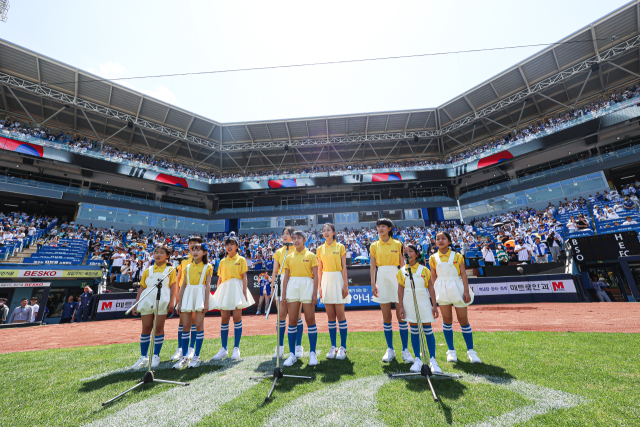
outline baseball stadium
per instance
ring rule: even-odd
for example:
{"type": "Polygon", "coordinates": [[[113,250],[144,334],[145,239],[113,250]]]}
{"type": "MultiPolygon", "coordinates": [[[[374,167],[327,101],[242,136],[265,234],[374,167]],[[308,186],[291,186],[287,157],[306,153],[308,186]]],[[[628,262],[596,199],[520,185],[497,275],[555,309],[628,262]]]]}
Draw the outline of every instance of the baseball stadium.
{"type": "Polygon", "coordinates": [[[51,3],[0,0],[0,103],[0,339],[0,369],[5,385],[0,426],[640,426],[640,413],[640,207],[640,2],[505,3],[335,4],[320,5],[205,2],[51,3]],[[425,13],[425,22],[404,22],[405,35],[396,17],[417,18],[425,13]]]}

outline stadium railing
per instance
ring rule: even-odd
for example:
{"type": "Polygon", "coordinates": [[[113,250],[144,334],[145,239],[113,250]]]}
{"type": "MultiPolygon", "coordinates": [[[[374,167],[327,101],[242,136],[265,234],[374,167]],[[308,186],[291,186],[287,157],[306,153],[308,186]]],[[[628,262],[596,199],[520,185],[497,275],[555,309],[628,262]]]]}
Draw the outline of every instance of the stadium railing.
{"type": "Polygon", "coordinates": [[[336,176],[359,174],[366,174],[411,171],[418,171],[438,169],[450,169],[532,141],[611,113],[633,106],[637,104],[637,96],[627,100],[585,115],[571,121],[557,125],[553,127],[517,140],[452,163],[438,164],[404,167],[354,169],[350,170],[310,173],[274,174],[268,175],[226,178],[203,178],[199,176],[149,164],[120,158],[114,155],[103,154],[98,151],[94,151],[83,148],[76,148],[70,145],[65,145],[64,141],[51,141],[10,131],[6,129],[0,130],[0,134],[8,138],[36,144],[47,147],[75,153],[134,167],[139,167],[175,176],[208,183],[231,183],[261,180],[336,176]]]}

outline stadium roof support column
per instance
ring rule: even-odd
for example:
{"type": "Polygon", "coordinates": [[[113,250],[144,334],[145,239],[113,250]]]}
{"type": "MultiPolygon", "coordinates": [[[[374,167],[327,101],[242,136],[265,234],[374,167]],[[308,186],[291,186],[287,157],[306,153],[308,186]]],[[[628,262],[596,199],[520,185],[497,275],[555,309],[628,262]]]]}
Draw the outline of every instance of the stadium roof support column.
{"type": "Polygon", "coordinates": [[[524,110],[525,109],[527,100],[525,99],[522,106],[518,121],[516,125],[516,133],[517,133],[519,129],[519,125],[521,121],[524,110]]]}
{"type": "Polygon", "coordinates": [[[350,164],[353,159],[359,150],[362,145],[362,143],[360,143],[354,152],[354,153],[347,164],[350,164]]]}
{"type": "Polygon", "coordinates": [[[533,96],[538,95],[549,100],[562,106],[569,109],[572,108],[565,104],[558,101],[552,98],[541,93],[537,93],[537,94],[531,96],[533,96]]]}
{"type": "MultiPolygon", "coordinates": [[[[103,141],[102,140],[102,144],[103,144],[121,132],[128,127],[128,124],[125,124],[125,125],[113,134],[103,141]]],[[[169,147],[165,147],[165,149],[167,148],[169,147]]]]}
{"type": "Polygon", "coordinates": [[[433,137],[428,143],[423,151],[418,158],[418,160],[420,160],[432,142],[433,141],[433,137]]]}
{"type": "Polygon", "coordinates": [[[637,74],[611,61],[609,64],[612,65],[617,68],[639,78],[640,78],[640,74],[637,74]]]}
{"type": "Polygon", "coordinates": [[[577,98],[573,106],[575,108],[578,102],[587,83],[592,73],[592,69],[589,69],[589,71],[586,78],[585,79],[577,98]]]}
{"type": "Polygon", "coordinates": [[[140,128],[140,131],[146,144],[148,148],[150,153],[154,152],[153,151],[150,146],[142,128],[140,128]]]}
{"type": "Polygon", "coordinates": [[[35,124],[37,124],[37,121],[33,118],[29,112],[24,106],[20,100],[16,95],[11,88],[12,87],[7,86],[7,88],[11,93],[22,108],[32,121],[35,124]]]}
{"type": "MultiPolygon", "coordinates": [[[[158,155],[165,150],[180,140],[176,139],[170,144],[166,146],[166,147],[154,154],[154,157],[158,155]]],[[[106,140],[105,141],[106,143],[106,140]]]]}
{"type": "MultiPolygon", "coordinates": [[[[62,107],[49,117],[38,125],[38,127],[40,127],[42,126],[51,119],[58,115],[58,114],[66,108],[68,107],[66,106],[64,106],[62,107]]],[[[74,128],[77,128],[77,126],[74,126],[74,128]]]]}
{"type": "Polygon", "coordinates": [[[396,141],[396,142],[385,158],[384,157],[383,162],[385,162],[389,156],[393,151],[400,141],[396,141]]]}
{"type": "Polygon", "coordinates": [[[335,147],[334,145],[330,145],[331,149],[332,147],[336,153],[343,163],[345,163],[344,159],[342,157],[338,151],[335,147]]]}
{"type": "Polygon", "coordinates": [[[196,165],[194,166],[196,167],[200,166],[203,163],[213,155],[215,154],[215,151],[212,151],[208,156],[199,163],[196,165]]]}

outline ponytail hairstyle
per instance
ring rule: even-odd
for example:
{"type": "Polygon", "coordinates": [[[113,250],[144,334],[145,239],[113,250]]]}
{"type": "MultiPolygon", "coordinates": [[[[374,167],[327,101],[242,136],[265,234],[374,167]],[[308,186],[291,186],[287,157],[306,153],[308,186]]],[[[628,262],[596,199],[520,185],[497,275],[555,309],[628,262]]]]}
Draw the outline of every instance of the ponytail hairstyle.
{"type": "Polygon", "coordinates": [[[208,253],[203,244],[195,244],[192,249],[192,251],[195,250],[202,250],[204,253],[202,259],[203,264],[208,264],[208,253]]]}
{"type": "Polygon", "coordinates": [[[412,243],[411,243],[406,245],[406,246],[414,251],[418,255],[417,259],[417,263],[422,264],[420,265],[425,265],[425,259],[423,251],[416,245],[412,243]]]}

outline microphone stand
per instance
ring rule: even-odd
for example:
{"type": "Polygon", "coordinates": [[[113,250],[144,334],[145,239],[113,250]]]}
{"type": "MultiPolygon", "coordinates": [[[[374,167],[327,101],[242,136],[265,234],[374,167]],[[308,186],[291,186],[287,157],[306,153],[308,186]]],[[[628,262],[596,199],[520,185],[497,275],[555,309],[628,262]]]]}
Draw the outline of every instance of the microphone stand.
{"type": "Polygon", "coordinates": [[[274,294],[270,301],[269,307],[266,313],[266,319],[268,319],[270,313],[271,305],[276,298],[277,302],[277,331],[276,354],[276,365],[272,375],[268,375],[248,378],[255,380],[273,378],[273,384],[268,394],[265,399],[265,403],[269,401],[274,390],[278,379],[283,378],[294,378],[311,380],[316,378],[313,376],[307,376],[285,375],[280,366],[281,361],[279,344],[280,338],[280,308],[282,296],[281,281],[281,277],[285,260],[287,256],[289,247],[292,243],[283,243],[286,248],[282,263],[280,266],[280,270],[275,279],[274,294]]]}
{"type": "MultiPolygon", "coordinates": [[[[406,264],[406,268],[411,284],[411,289],[413,296],[414,308],[416,315],[417,324],[419,329],[421,360],[425,358],[428,353],[425,337],[416,296],[414,279],[409,262],[409,255],[405,253],[406,264]]],[[[404,377],[408,377],[420,375],[426,378],[434,400],[436,402],[440,401],[433,387],[431,380],[432,376],[443,378],[458,379],[462,377],[461,375],[453,374],[434,373],[430,368],[428,364],[423,362],[421,372],[417,373],[412,372],[408,373],[389,374],[389,378],[404,377]]],[[[430,294],[428,293],[431,306],[434,307],[430,294]]]]}
{"type": "MultiPolygon", "coordinates": [[[[149,350],[153,351],[155,338],[156,326],[158,318],[158,308],[161,297],[162,282],[167,277],[177,268],[173,266],[168,273],[167,273],[154,284],[147,293],[134,304],[125,314],[127,315],[146,298],[153,293],[154,286],[157,291],[156,294],[156,299],[153,328],[149,350]]],[[[154,371],[151,370],[152,357],[148,357],[148,368],[140,382],[130,388],[107,401],[103,402],[101,406],[106,406],[121,397],[139,387],[145,384],[156,382],[186,386],[190,383],[163,380],[155,378],[154,371]]]]}

